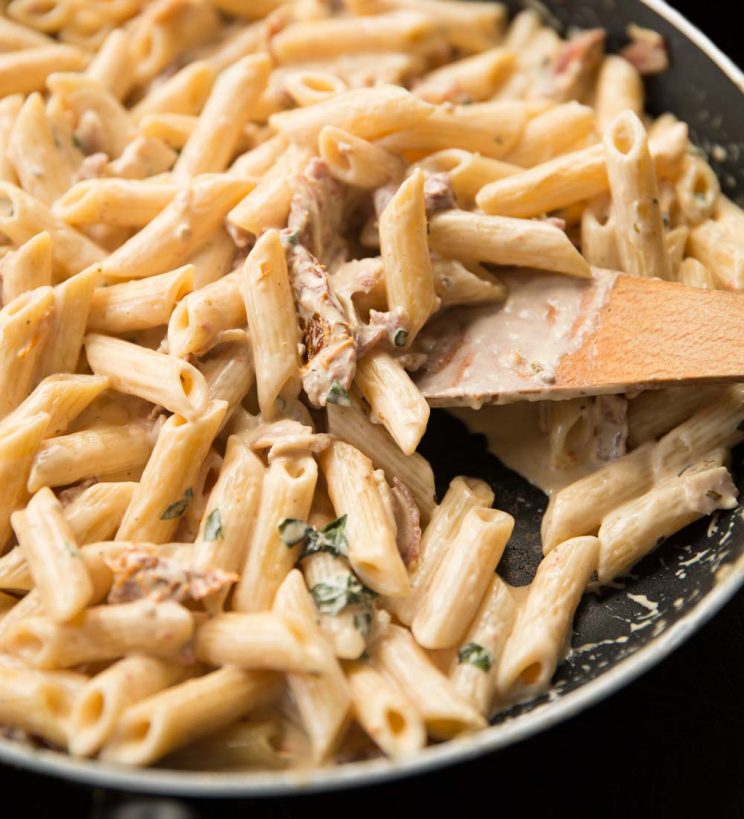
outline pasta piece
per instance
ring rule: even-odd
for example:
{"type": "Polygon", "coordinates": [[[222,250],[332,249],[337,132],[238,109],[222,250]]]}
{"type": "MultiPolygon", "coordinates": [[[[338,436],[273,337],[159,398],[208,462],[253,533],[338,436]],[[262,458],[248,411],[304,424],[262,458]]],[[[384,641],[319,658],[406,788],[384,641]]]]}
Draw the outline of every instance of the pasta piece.
{"type": "Polygon", "coordinates": [[[385,603],[403,624],[408,625],[412,623],[421,602],[446,552],[447,547],[457,538],[464,519],[472,509],[492,506],[494,495],[489,486],[483,482],[469,478],[457,477],[451,483],[441,503],[435,508],[430,521],[424,532],[418,554],[411,563],[409,570],[411,585],[411,594],[400,600],[386,600],[385,603]]]}
{"type": "Polygon", "coordinates": [[[298,352],[299,332],[285,254],[277,231],[269,230],[260,238],[247,258],[240,275],[249,331],[252,342],[259,404],[264,418],[273,419],[278,399],[294,398],[300,390],[300,364],[298,352]]]}
{"type": "MultiPolygon", "coordinates": [[[[244,565],[248,548],[250,527],[257,518],[265,472],[262,462],[252,451],[247,441],[242,437],[233,435],[228,440],[222,468],[207,502],[196,540],[194,554],[194,570],[220,569],[229,572],[236,572],[244,565]]],[[[219,602],[224,603],[224,594],[219,602]]]]}
{"type": "Polygon", "coordinates": [[[326,101],[313,106],[277,113],[271,116],[269,122],[272,128],[285,135],[293,142],[315,148],[320,131],[327,126],[334,126],[367,140],[374,140],[396,131],[411,128],[431,115],[435,108],[402,88],[389,85],[382,85],[374,88],[354,89],[335,96],[326,101]]]}
{"type": "Polygon", "coordinates": [[[300,545],[285,544],[280,526],[287,519],[307,520],[317,480],[317,466],[313,458],[307,455],[277,457],[269,466],[263,484],[258,514],[242,571],[232,599],[232,608],[239,611],[261,611],[271,608],[278,589],[284,579],[292,569],[299,556],[300,545]]]}
{"type": "Polygon", "coordinates": [[[46,616],[27,617],[13,625],[5,634],[2,642],[6,650],[38,669],[67,668],[84,663],[115,659],[134,652],[141,652],[167,658],[176,658],[192,635],[194,627],[193,615],[182,606],[172,601],[157,603],[143,599],[134,602],[115,605],[103,605],[86,609],[73,621],[66,623],[56,623],[46,616]]]}
{"type": "Polygon", "coordinates": [[[155,443],[155,433],[151,423],[133,422],[129,424],[114,426],[99,426],[57,437],[47,438],[39,447],[29,476],[27,488],[32,493],[44,487],[56,487],[70,485],[87,478],[99,478],[133,471],[145,466],[155,443]]]}
{"type": "Polygon", "coordinates": [[[35,375],[39,378],[57,373],[74,372],[81,354],[86,326],[94,290],[99,281],[99,276],[96,268],[88,268],[54,287],[54,307],[47,336],[40,348],[40,353],[35,375]]]}
{"type": "Polygon", "coordinates": [[[54,44],[0,54],[0,97],[18,93],[27,94],[44,89],[48,75],[55,72],[82,70],[86,61],[84,54],[80,49],[68,45],[54,44]]]}
{"type": "Polygon", "coordinates": [[[113,537],[119,527],[133,496],[137,484],[133,482],[104,482],[94,484],[84,490],[64,508],[64,514],[77,543],[84,544],[105,541],[113,537]]]}
{"type": "Polygon", "coordinates": [[[591,201],[584,210],[581,219],[581,246],[582,254],[590,265],[612,270],[620,269],[620,258],[617,243],[617,227],[615,217],[608,200],[602,197],[591,201]]]}
{"type": "MultiPolygon", "coordinates": [[[[428,233],[424,192],[424,172],[418,170],[401,185],[380,216],[380,242],[385,274],[387,298],[390,309],[402,311],[406,319],[405,335],[398,333],[394,341],[397,346],[409,346],[430,315],[438,309],[439,301],[435,292],[429,252],[428,233]]],[[[364,359],[360,364],[360,370],[364,365],[364,359]]]]}
{"type": "Polygon", "coordinates": [[[543,559],[529,588],[527,599],[518,612],[516,622],[505,647],[498,674],[499,689],[513,693],[537,692],[545,688],[552,677],[559,662],[566,650],[573,616],[582,594],[597,565],[599,541],[594,537],[579,537],[564,542],[543,559]]]}
{"type": "Polygon", "coordinates": [[[48,674],[33,670],[0,665],[0,722],[29,732],[59,746],[65,747],[68,737],[68,720],[74,698],[73,693],[68,686],[62,683],[55,674],[48,674]]]}
{"type": "Polygon", "coordinates": [[[696,259],[690,257],[683,260],[679,266],[677,273],[677,280],[686,286],[704,289],[716,289],[716,283],[710,271],[700,262],[696,259]]]}
{"type": "Polygon", "coordinates": [[[655,168],[651,156],[645,131],[641,122],[632,112],[623,112],[608,126],[604,139],[607,167],[616,225],[616,235],[622,270],[632,275],[672,279],[672,271],[665,243],[655,168]]]}
{"type": "Polygon", "coordinates": [[[251,183],[226,175],[209,174],[194,178],[190,186],[183,190],[145,227],[122,245],[97,266],[104,278],[115,279],[143,278],[171,270],[187,262],[189,255],[204,246],[227,213],[252,187],[251,183]],[[158,253],[153,253],[153,247],[158,247],[158,253]]]}
{"type": "Polygon", "coordinates": [[[297,622],[268,611],[248,613],[231,612],[219,614],[203,624],[197,629],[194,649],[197,659],[214,666],[231,665],[247,669],[263,669],[289,672],[314,673],[322,671],[327,653],[321,649],[314,629],[302,629],[297,622]]]}
{"type": "Polygon", "coordinates": [[[515,70],[517,59],[515,52],[506,48],[494,48],[447,65],[430,72],[415,84],[413,91],[419,97],[434,104],[446,102],[459,103],[467,103],[486,100],[492,97],[496,90],[515,70]]]}
{"type": "Polygon", "coordinates": [[[584,141],[591,137],[595,127],[595,115],[593,109],[573,101],[551,108],[527,122],[521,137],[515,148],[506,156],[507,162],[524,167],[530,167],[546,162],[559,155],[573,150],[584,141]]]}
{"type": "Polygon", "coordinates": [[[375,468],[383,470],[389,484],[396,477],[404,483],[411,492],[424,522],[428,521],[435,507],[433,474],[430,466],[424,458],[415,452],[410,455],[404,455],[393,439],[381,425],[372,423],[368,416],[356,406],[344,406],[330,404],[326,406],[329,432],[357,448],[373,462],[375,468]]]}
{"type": "Polygon", "coordinates": [[[101,759],[131,765],[149,765],[178,748],[230,724],[239,718],[276,698],[279,687],[279,678],[270,672],[246,671],[237,668],[225,667],[172,687],[146,698],[125,710],[113,735],[103,747],[101,759]]]}
{"type": "Polygon", "coordinates": [[[181,517],[192,502],[194,495],[193,486],[201,466],[217,433],[226,409],[226,402],[214,401],[209,403],[204,412],[190,420],[174,414],[162,425],[154,448],[116,535],[116,540],[131,540],[164,543],[171,539],[181,517]]]}
{"type": "Polygon", "coordinates": [[[47,413],[39,413],[4,425],[0,431],[0,550],[4,547],[11,533],[10,519],[13,512],[24,506],[28,498],[26,483],[35,454],[43,438],[50,419],[47,413]]]}
{"type": "Polygon", "coordinates": [[[348,90],[348,86],[343,79],[331,73],[307,71],[297,71],[287,75],[284,81],[284,89],[297,105],[304,107],[322,102],[335,95],[348,90]]]}
{"type": "Polygon", "coordinates": [[[201,354],[212,346],[216,338],[224,331],[240,327],[246,324],[246,309],[241,287],[241,274],[235,271],[199,289],[182,299],[174,308],[168,324],[168,339],[170,354],[184,358],[190,354],[201,354]]]}
{"type": "MultiPolygon", "coordinates": [[[[477,205],[488,214],[527,218],[541,215],[606,193],[609,189],[604,146],[595,145],[568,154],[564,154],[530,169],[486,185],[476,196],[477,205]]],[[[649,146],[659,177],[676,177],[681,167],[681,162],[687,148],[687,126],[678,122],[673,128],[651,140],[649,146]]]]}
{"type": "Polygon", "coordinates": [[[512,532],[514,520],[511,516],[497,509],[471,509],[461,523],[456,538],[444,554],[419,603],[411,628],[419,645],[431,649],[452,647],[459,643],[479,607],[512,532]]]}
{"type": "Polygon", "coordinates": [[[319,649],[325,654],[323,671],[319,674],[311,674],[294,672],[287,675],[287,681],[305,730],[310,740],[313,759],[318,764],[331,757],[341,740],[350,719],[351,699],[349,685],[341,668],[315,622],[315,608],[299,571],[293,570],[287,576],[277,592],[273,610],[296,622],[297,626],[312,634],[319,649]]]}
{"type": "Polygon", "coordinates": [[[114,732],[122,715],[127,708],[181,681],[190,674],[187,668],[176,663],[138,654],[120,660],[92,678],[81,690],[73,705],[69,719],[69,750],[77,756],[93,756],[114,732]]]}
{"type": "Polygon", "coordinates": [[[196,127],[181,152],[174,168],[174,176],[183,181],[200,173],[224,171],[234,153],[253,105],[267,82],[272,63],[267,54],[258,54],[242,58],[218,77],[203,110],[196,127]]]}
{"type": "Polygon", "coordinates": [[[200,60],[186,65],[166,80],[154,87],[136,104],[129,110],[134,122],[141,122],[145,116],[157,113],[196,115],[201,111],[212,89],[217,73],[212,65],[207,61],[200,60]]]}
{"type": "Polygon", "coordinates": [[[37,234],[5,257],[0,265],[0,274],[2,278],[2,298],[4,304],[9,304],[18,296],[39,287],[44,287],[52,284],[52,241],[49,233],[45,231],[37,234]]]}
{"type": "Polygon", "coordinates": [[[423,720],[410,700],[395,683],[378,672],[368,662],[360,661],[346,665],[345,670],[351,693],[354,716],[366,732],[388,757],[395,759],[405,758],[425,746],[426,740],[426,731],[423,720]]]}
{"type": "Polygon", "coordinates": [[[244,231],[259,237],[263,232],[274,228],[279,229],[285,226],[289,214],[293,192],[291,182],[294,177],[299,174],[310,157],[310,152],[300,146],[290,145],[276,160],[271,167],[252,189],[228,214],[228,226],[239,232],[244,231]]]}
{"type": "Polygon", "coordinates": [[[318,143],[320,156],[325,160],[333,177],[342,183],[371,190],[396,180],[402,176],[403,167],[401,161],[381,147],[334,126],[327,126],[320,131],[318,143]]]}
{"type": "Polygon", "coordinates": [[[42,344],[47,335],[54,306],[54,290],[50,287],[40,287],[20,295],[0,311],[0,418],[6,416],[26,398],[31,389],[42,344]]]}
{"type": "MultiPolygon", "coordinates": [[[[30,572],[28,566],[23,550],[20,546],[15,546],[0,559],[0,586],[4,589],[27,591],[33,588],[34,582],[30,572]]],[[[16,598],[12,598],[13,603],[17,602],[16,598]]]]}
{"type": "Polygon", "coordinates": [[[128,180],[113,178],[100,178],[80,181],[58,199],[53,206],[53,213],[68,223],[73,225],[102,223],[107,225],[121,227],[143,227],[153,219],[171,202],[178,192],[178,185],[164,180],[128,180]]]}
{"type": "Polygon", "coordinates": [[[744,289],[744,249],[722,225],[709,219],[691,230],[687,248],[689,255],[705,266],[713,276],[718,288],[737,291],[744,289]]]}
{"type": "Polygon", "coordinates": [[[171,272],[106,287],[97,287],[92,296],[87,324],[88,331],[117,334],[157,327],[167,323],[176,305],[193,290],[194,278],[194,265],[186,265],[171,272]]]}
{"type": "Polygon", "coordinates": [[[194,291],[202,288],[224,276],[231,270],[236,251],[236,246],[225,229],[222,228],[213,233],[212,237],[198,250],[190,256],[188,260],[194,267],[194,291]]]}
{"type": "Polygon", "coordinates": [[[31,499],[24,510],[12,514],[11,522],[21,548],[25,557],[45,611],[52,621],[61,622],[69,620],[86,608],[93,596],[93,587],[72,531],[64,516],[62,506],[50,489],[45,488],[38,491],[31,499]]]}
{"type": "Polygon", "coordinates": [[[495,699],[499,696],[498,683],[498,671],[501,658],[515,619],[517,606],[509,586],[496,574],[491,580],[480,607],[461,642],[456,663],[451,672],[451,680],[456,690],[466,699],[486,718],[490,717],[495,699]]]}
{"type": "Polygon", "coordinates": [[[680,225],[666,233],[664,240],[667,255],[669,262],[669,266],[673,280],[678,280],[679,268],[683,260],[686,246],[689,236],[689,228],[684,225],[680,225]]]}
{"type": "Polygon", "coordinates": [[[715,509],[731,509],[736,507],[738,492],[726,467],[721,465],[726,453],[719,451],[681,471],[681,473],[658,483],[646,494],[617,508],[604,518],[599,530],[599,559],[597,574],[600,583],[608,583],[616,577],[625,573],[639,560],[673,534],[701,517],[711,514],[715,509]]]}
{"type": "Polygon", "coordinates": [[[13,166],[22,188],[45,205],[49,205],[71,185],[75,168],[69,156],[58,148],[58,138],[45,112],[44,102],[40,94],[35,93],[27,98],[16,119],[8,141],[7,156],[13,166]]]}
{"type": "Polygon", "coordinates": [[[207,358],[202,361],[201,370],[207,382],[209,398],[213,401],[217,400],[226,402],[227,408],[220,428],[221,432],[256,383],[251,347],[245,334],[237,331],[238,337],[233,340],[223,343],[213,349],[207,358]]]}
{"type": "Polygon", "coordinates": [[[0,49],[4,52],[10,52],[35,47],[52,45],[53,41],[42,33],[27,26],[16,23],[4,16],[0,21],[0,49]]]}
{"type": "Polygon", "coordinates": [[[21,245],[42,231],[46,231],[52,236],[53,263],[64,275],[70,275],[87,266],[102,260],[105,254],[103,250],[89,239],[54,216],[50,210],[33,197],[16,187],[4,182],[0,182],[0,232],[4,233],[14,245],[21,245]]]}
{"type": "Polygon", "coordinates": [[[603,60],[597,79],[595,95],[595,106],[598,126],[603,132],[623,111],[630,110],[639,117],[643,115],[645,96],[643,82],[639,72],[631,62],[617,55],[606,55],[603,60]]]}
{"type": "Polygon", "coordinates": [[[389,624],[372,642],[369,649],[370,660],[376,669],[391,679],[404,691],[417,692],[412,704],[423,720],[429,735],[436,739],[449,739],[461,733],[485,727],[485,721],[475,709],[457,693],[451,682],[436,668],[406,629],[389,624]]]}
{"type": "Polygon", "coordinates": [[[453,210],[435,215],[430,221],[429,243],[434,250],[446,257],[481,261],[497,264],[523,266],[557,272],[579,277],[590,277],[591,273],[589,266],[569,240],[565,233],[558,228],[545,222],[492,216],[453,210]]]}
{"type": "Polygon", "coordinates": [[[527,108],[522,102],[498,101],[459,106],[438,106],[429,117],[422,118],[411,127],[401,124],[381,144],[389,150],[415,158],[441,150],[456,148],[479,153],[487,157],[498,159],[503,157],[513,149],[522,135],[527,119],[527,108]]]}
{"type": "Polygon", "coordinates": [[[286,149],[289,143],[285,135],[277,134],[242,154],[233,162],[229,172],[237,176],[250,179],[261,176],[267,172],[286,149]]]}
{"type": "Polygon", "coordinates": [[[131,66],[130,58],[131,38],[130,33],[126,30],[117,28],[110,32],[86,68],[86,75],[105,88],[116,100],[122,100],[130,89],[134,79],[130,70],[131,66]]]}
{"type": "Polygon", "coordinates": [[[395,521],[386,500],[389,490],[381,472],[375,471],[372,462],[356,448],[341,441],[334,441],[320,456],[320,462],[328,484],[328,491],[337,516],[347,515],[346,530],[350,562],[355,572],[365,585],[379,593],[394,597],[405,597],[410,590],[406,569],[397,548],[395,521]],[[369,532],[376,532],[375,538],[369,538],[369,532]]]}
{"type": "Polygon", "coordinates": [[[203,377],[195,367],[176,357],[156,352],[120,339],[96,334],[88,334],[84,341],[88,362],[94,373],[108,377],[112,388],[123,393],[135,395],[193,420],[205,411],[208,399],[207,387],[203,377]]]}
{"type": "Polygon", "coordinates": [[[682,171],[676,185],[677,201],[683,216],[691,226],[699,224],[712,217],[721,193],[719,181],[715,173],[708,163],[699,157],[687,156],[684,161],[682,171]]]}
{"type": "Polygon", "coordinates": [[[366,355],[358,364],[355,382],[375,415],[386,428],[405,455],[410,455],[414,453],[426,429],[430,411],[428,404],[403,368],[393,356],[381,350],[374,350],[366,355]]]}
{"type": "Polygon", "coordinates": [[[0,98],[0,182],[6,182],[15,185],[18,181],[14,168],[7,156],[7,148],[14,123],[24,103],[24,98],[21,93],[0,98]]]}

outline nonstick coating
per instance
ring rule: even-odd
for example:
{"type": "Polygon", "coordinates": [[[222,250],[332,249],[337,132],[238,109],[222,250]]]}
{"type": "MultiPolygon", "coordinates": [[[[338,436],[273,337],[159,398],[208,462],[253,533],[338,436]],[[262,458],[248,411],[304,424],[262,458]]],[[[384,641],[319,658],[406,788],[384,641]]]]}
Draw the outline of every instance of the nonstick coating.
{"type": "MultiPolygon", "coordinates": [[[[311,773],[199,774],[154,769],[141,771],[70,759],[64,755],[0,740],[0,760],[100,786],[142,791],[207,796],[275,795],[369,784],[457,762],[518,741],[574,714],[642,673],[669,653],[717,611],[737,591],[744,576],[744,523],[741,507],[697,523],[672,538],[635,568],[632,576],[616,587],[586,596],[578,610],[570,655],[560,668],[550,691],[535,701],[514,708],[494,719],[494,727],[473,737],[431,748],[410,761],[394,765],[382,759],[311,773]]],[[[648,108],[655,114],[671,111],[690,124],[692,137],[710,156],[727,195],[744,202],[744,144],[744,77],[696,29],[658,0],[569,0],[545,3],[559,28],[603,26],[609,31],[611,49],[622,43],[626,25],[632,22],[655,29],[666,37],[673,65],[668,72],[648,81],[648,108]]],[[[453,475],[464,474],[483,478],[493,485],[497,506],[515,516],[516,528],[500,570],[508,581],[519,585],[528,582],[540,557],[539,525],[546,497],[486,452],[483,437],[469,434],[461,423],[442,411],[435,411],[420,450],[434,465],[440,495],[453,475]]],[[[734,476],[744,495],[744,449],[734,452],[734,476]]],[[[509,2],[512,11],[522,4],[509,2]]]]}

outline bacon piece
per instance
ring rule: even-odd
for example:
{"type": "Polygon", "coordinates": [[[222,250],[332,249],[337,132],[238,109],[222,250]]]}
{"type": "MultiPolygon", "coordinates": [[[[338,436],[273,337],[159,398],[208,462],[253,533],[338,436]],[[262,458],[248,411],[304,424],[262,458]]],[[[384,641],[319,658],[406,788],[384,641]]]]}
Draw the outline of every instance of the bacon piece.
{"type": "MultiPolygon", "coordinates": [[[[327,271],[304,245],[290,245],[287,253],[292,287],[296,306],[302,328],[306,362],[302,373],[303,387],[311,403],[317,407],[325,406],[331,389],[337,381],[345,391],[350,388],[356,369],[356,347],[350,325],[334,292],[327,271]]],[[[296,235],[291,230],[284,233],[287,239],[296,235]]]]}
{"type": "Polygon", "coordinates": [[[114,559],[107,559],[107,563],[114,575],[114,581],[108,597],[108,603],[115,604],[128,602],[146,597],[158,602],[173,600],[180,603],[190,600],[197,601],[224,589],[238,580],[238,575],[215,569],[196,571],[184,567],[172,560],[161,558],[139,549],[129,549],[114,559]]]}
{"type": "Polygon", "coordinates": [[[392,491],[394,514],[397,527],[397,545],[404,562],[408,566],[417,561],[419,556],[421,540],[420,514],[411,491],[398,477],[394,477],[392,491]]]}
{"type": "Polygon", "coordinates": [[[644,76],[662,73],[669,68],[669,58],[664,38],[658,32],[635,25],[629,25],[627,32],[632,42],[620,51],[620,55],[629,62],[644,76]]]}
{"type": "Polygon", "coordinates": [[[604,29],[597,28],[582,32],[569,39],[557,52],[550,67],[548,75],[537,89],[537,95],[562,102],[581,98],[586,90],[589,82],[598,68],[603,57],[606,34],[604,29]]]}

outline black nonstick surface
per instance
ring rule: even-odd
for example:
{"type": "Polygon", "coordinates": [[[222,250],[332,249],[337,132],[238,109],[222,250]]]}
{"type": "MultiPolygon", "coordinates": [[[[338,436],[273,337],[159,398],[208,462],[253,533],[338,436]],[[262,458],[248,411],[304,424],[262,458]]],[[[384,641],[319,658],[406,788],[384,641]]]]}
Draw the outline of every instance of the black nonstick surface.
{"type": "MultiPolygon", "coordinates": [[[[343,794],[287,798],[277,802],[137,801],[136,797],[71,785],[29,773],[0,768],[0,781],[11,801],[32,816],[50,816],[64,806],[77,816],[114,817],[244,816],[247,807],[253,816],[343,816],[360,810],[384,811],[387,816],[495,811],[558,816],[744,816],[744,760],[742,690],[744,686],[744,602],[739,597],[687,644],[656,669],[593,709],[528,741],[466,764],[403,782],[343,794]]],[[[643,561],[623,587],[588,596],[578,612],[572,654],[558,673],[553,692],[542,699],[561,697],[601,674],[669,628],[697,604],[744,551],[744,526],[738,509],[711,522],[701,522],[666,542],[656,553],[643,561]]],[[[744,161],[739,160],[744,129],[743,95],[712,61],[638,0],[555,1],[546,3],[561,25],[606,27],[619,44],[626,24],[632,21],[662,31],[669,43],[673,64],[669,73],[648,82],[649,106],[654,114],[670,110],[690,123],[695,141],[706,149],[720,144],[727,159],[714,163],[728,195],[741,200],[744,189],[744,161]]],[[[512,583],[526,583],[539,557],[538,525],[546,498],[487,453],[482,438],[467,433],[457,420],[437,411],[421,450],[434,461],[440,492],[452,476],[463,473],[481,477],[493,483],[498,506],[514,514],[518,522],[512,546],[500,569],[512,583]]],[[[737,3],[689,4],[693,18],[717,40],[727,37],[738,46],[737,3]]],[[[744,452],[737,451],[733,462],[737,484],[744,490],[744,452]]],[[[509,719],[535,707],[531,703],[498,718],[509,719]]]]}

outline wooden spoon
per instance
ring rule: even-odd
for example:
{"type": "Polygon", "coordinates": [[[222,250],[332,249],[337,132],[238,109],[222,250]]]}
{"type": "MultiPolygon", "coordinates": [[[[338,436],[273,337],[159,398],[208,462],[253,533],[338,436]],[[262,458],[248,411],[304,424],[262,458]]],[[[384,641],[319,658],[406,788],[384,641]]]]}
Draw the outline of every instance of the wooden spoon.
{"type": "Polygon", "coordinates": [[[427,326],[417,340],[417,348],[428,355],[427,363],[416,377],[418,386],[432,406],[479,406],[485,403],[507,403],[522,400],[543,400],[695,383],[744,381],[744,294],[722,291],[708,291],[661,280],[634,277],[593,268],[593,278],[588,280],[522,271],[505,274],[510,294],[505,304],[458,308],[443,313],[427,326]]]}

